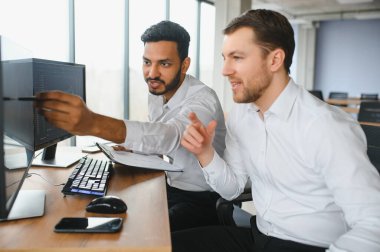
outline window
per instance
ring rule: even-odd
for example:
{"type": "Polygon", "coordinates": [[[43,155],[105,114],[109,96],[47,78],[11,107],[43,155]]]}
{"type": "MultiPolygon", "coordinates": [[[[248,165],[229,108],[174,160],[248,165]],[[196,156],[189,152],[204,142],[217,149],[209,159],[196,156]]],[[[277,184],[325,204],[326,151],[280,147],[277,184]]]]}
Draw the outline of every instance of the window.
{"type": "MultiPolygon", "coordinates": [[[[215,10],[214,6],[197,0],[112,0],[74,0],[74,20],[69,19],[69,0],[0,0],[0,34],[5,36],[24,47],[32,51],[33,57],[38,58],[61,61],[70,61],[69,23],[74,21],[75,39],[75,62],[86,65],[86,98],[88,107],[95,112],[117,118],[124,119],[125,110],[129,109],[129,119],[134,120],[147,121],[148,110],[147,101],[149,92],[142,73],[142,58],[144,46],[140,38],[143,32],[152,25],[166,19],[166,15],[171,20],[183,26],[189,33],[191,38],[189,52],[191,63],[188,73],[199,78],[212,87],[214,26],[215,10]],[[124,82],[129,82],[129,97],[124,97],[124,82]],[[129,66],[125,66],[125,55],[129,55],[129,66]],[[129,80],[124,79],[125,71],[128,71],[129,80]],[[129,108],[124,107],[125,98],[129,103],[129,108]],[[196,76],[197,66],[199,62],[199,76],[196,76]],[[130,45],[125,52],[125,41],[130,45]],[[125,24],[127,14],[129,23],[125,24]],[[124,12],[128,9],[129,13],[124,12]]],[[[78,146],[90,145],[101,139],[90,137],[77,137],[78,146]]]]}
{"type": "Polygon", "coordinates": [[[196,56],[197,44],[197,0],[189,0],[185,1],[181,0],[170,0],[170,20],[179,24],[186,29],[190,36],[189,56],[191,59],[191,63],[189,68],[188,73],[194,76],[196,75],[196,64],[197,60],[196,56]]]}
{"type": "Polygon", "coordinates": [[[200,23],[202,24],[200,27],[200,55],[199,64],[200,74],[199,79],[206,84],[211,87],[213,86],[213,79],[214,57],[214,49],[215,27],[215,7],[210,4],[202,2],[201,4],[201,8],[200,23]]]}
{"type": "Polygon", "coordinates": [[[143,77],[142,68],[142,59],[144,47],[143,43],[140,38],[144,31],[152,25],[165,19],[165,0],[130,0],[129,7],[129,77],[129,91],[130,119],[132,120],[147,121],[148,111],[148,95],[149,93],[147,85],[143,77]]]}
{"type": "Polygon", "coordinates": [[[0,0],[0,34],[31,51],[34,58],[40,58],[61,61],[68,61],[69,57],[68,20],[68,7],[67,0],[57,0],[53,1],[49,0],[0,0]]]}
{"type": "MultiPolygon", "coordinates": [[[[123,119],[124,113],[124,95],[123,91],[124,85],[124,10],[125,8],[123,0],[75,0],[75,45],[76,63],[86,64],[86,102],[89,108],[94,112],[113,117],[123,119]]],[[[77,137],[77,146],[89,145],[98,140],[90,137],[77,137]]]]}

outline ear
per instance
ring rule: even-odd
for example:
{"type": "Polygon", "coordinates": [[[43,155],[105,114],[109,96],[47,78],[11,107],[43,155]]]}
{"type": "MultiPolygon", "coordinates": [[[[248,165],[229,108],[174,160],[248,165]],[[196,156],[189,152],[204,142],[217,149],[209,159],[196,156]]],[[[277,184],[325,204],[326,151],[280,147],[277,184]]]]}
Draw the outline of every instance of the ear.
{"type": "Polygon", "coordinates": [[[279,48],[277,49],[276,49],[270,53],[270,69],[272,72],[276,72],[282,67],[284,67],[285,53],[283,49],[279,48]]]}
{"type": "Polygon", "coordinates": [[[186,74],[186,73],[188,70],[190,65],[191,59],[188,57],[187,57],[183,60],[181,68],[181,72],[182,74],[186,74]]]}

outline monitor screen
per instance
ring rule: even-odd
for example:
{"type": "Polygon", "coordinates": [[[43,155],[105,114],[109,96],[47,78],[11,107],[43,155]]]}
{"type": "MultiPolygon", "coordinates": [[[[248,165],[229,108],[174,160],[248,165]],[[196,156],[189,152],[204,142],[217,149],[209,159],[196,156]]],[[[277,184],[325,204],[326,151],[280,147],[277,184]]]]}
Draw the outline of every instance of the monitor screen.
{"type": "MultiPolygon", "coordinates": [[[[55,90],[59,90],[80,96],[85,101],[85,65],[31,58],[29,59],[2,61],[4,83],[7,83],[4,87],[4,95],[10,99],[29,98],[40,92],[55,90]]],[[[33,100],[26,99],[21,102],[8,102],[5,111],[6,115],[10,120],[5,129],[11,136],[30,148],[30,149],[37,150],[48,147],[73,135],[61,129],[55,127],[45,120],[45,118],[36,111],[33,106],[33,100]]]]}
{"type": "MultiPolygon", "coordinates": [[[[9,97],[4,87],[9,84],[4,77],[6,74],[3,68],[3,64],[0,64],[0,150],[0,219],[14,219],[26,217],[36,216],[25,210],[22,206],[26,202],[24,198],[19,196],[21,187],[28,173],[28,170],[33,159],[34,151],[28,148],[23,144],[10,137],[5,129],[9,127],[8,123],[12,121],[12,116],[18,116],[13,113],[9,113],[9,104],[14,103],[22,103],[22,101],[12,100],[9,97]],[[20,204],[16,204],[16,202],[22,203],[20,204]],[[20,211],[16,209],[21,209],[20,211]]],[[[14,59],[22,55],[25,49],[17,49],[17,45],[0,36],[0,55],[1,63],[5,60],[14,59]]],[[[29,195],[33,202],[42,202],[42,206],[38,207],[43,209],[43,207],[44,193],[41,198],[34,201],[34,195],[29,195]]],[[[33,110],[33,105],[29,103],[27,107],[28,111],[33,110]]],[[[37,193],[40,194],[41,190],[37,193]]],[[[40,215],[41,213],[36,214],[40,215]]]]}
{"type": "Polygon", "coordinates": [[[27,175],[31,164],[54,166],[68,166],[81,158],[84,154],[63,153],[57,152],[64,155],[56,155],[56,148],[57,142],[73,136],[67,132],[57,128],[46,121],[44,117],[39,114],[34,105],[34,97],[37,93],[54,90],[59,90],[80,96],[85,100],[85,65],[32,58],[31,53],[9,40],[0,35],[0,120],[0,219],[14,219],[41,216],[44,210],[45,191],[41,190],[20,190],[27,175]],[[34,152],[40,149],[44,149],[43,153],[36,158],[34,152]]]}
{"type": "Polygon", "coordinates": [[[1,62],[3,71],[4,95],[9,102],[6,103],[4,113],[9,120],[5,126],[5,131],[14,139],[23,144],[28,148],[36,151],[44,148],[43,152],[33,161],[33,165],[61,167],[66,167],[78,161],[83,155],[68,153],[62,153],[56,152],[58,142],[71,137],[71,134],[50,124],[33,106],[34,103],[33,98],[37,93],[55,90],[59,90],[68,93],[78,95],[85,101],[85,65],[32,58],[27,59],[5,60],[1,62]]]}

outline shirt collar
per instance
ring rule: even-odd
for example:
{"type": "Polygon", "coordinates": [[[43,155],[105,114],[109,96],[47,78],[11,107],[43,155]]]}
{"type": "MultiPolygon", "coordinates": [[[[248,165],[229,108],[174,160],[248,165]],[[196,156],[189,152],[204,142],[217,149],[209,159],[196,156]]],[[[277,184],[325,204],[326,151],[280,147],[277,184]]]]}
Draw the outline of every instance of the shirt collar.
{"type": "Polygon", "coordinates": [[[181,103],[186,97],[187,91],[189,87],[188,83],[189,77],[190,76],[186,75],[181,85],[177,90],[173,96],[171,98],[165,105],[164,103],[164,107],[172,108],[177,105],[181,103]]]}
{"type": "Polygon", "coordinates": [[[272,105],[267,112],[268,113],[273,114],[277,116],[281,119],[283,120],[287,120],[292,110],[294,104],[299,93],[299,89],[297,85],[294,83],[293,79],[290,79],[289,83],[287,84],[285,88],[278,97],[272,105]]]}

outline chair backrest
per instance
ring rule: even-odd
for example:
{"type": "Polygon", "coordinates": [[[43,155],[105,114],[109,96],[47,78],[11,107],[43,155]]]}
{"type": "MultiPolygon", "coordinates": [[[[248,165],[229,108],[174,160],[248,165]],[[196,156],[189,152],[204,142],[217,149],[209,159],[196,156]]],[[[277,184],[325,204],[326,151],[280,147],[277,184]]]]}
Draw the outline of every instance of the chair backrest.
{"type": "Polygon", "coordinates": [[[362,125],[361,125],[367,139],[367,153],[370,160],[380,173],[380,126],[362,125]]]}
{"type": "Polygon", "coordinates": [[[361,102],[358,117],[358,121],[363,122],[380,122],[380,102],[361,102]]]}
{"type": "Polygon", "coordinates": [[[361,100],[378,100],[378,95],[377,93],[369,94],[362,93],[361,96],[361,100]]]}
{"type": "Polygon", "coordinates": [[[323,100],[323,95],[321,90],[309,90],[310,93],[316,97],[323,101],[324,99],[323,100]]]}
{"type": "Polygon", "coordinates": [[[348,97],[348,93],[346,92],[330,92],[329,95],[329,99],[347,99],[348,97]]]}

